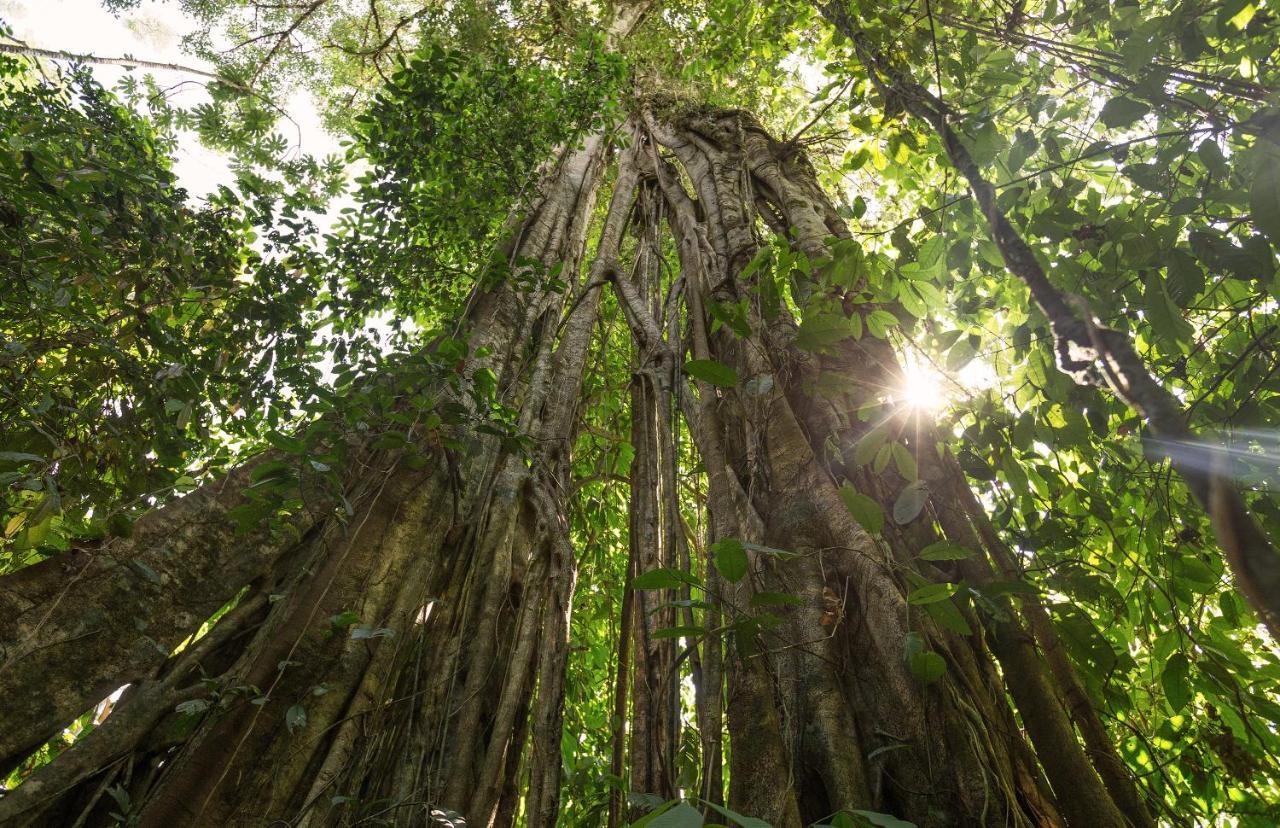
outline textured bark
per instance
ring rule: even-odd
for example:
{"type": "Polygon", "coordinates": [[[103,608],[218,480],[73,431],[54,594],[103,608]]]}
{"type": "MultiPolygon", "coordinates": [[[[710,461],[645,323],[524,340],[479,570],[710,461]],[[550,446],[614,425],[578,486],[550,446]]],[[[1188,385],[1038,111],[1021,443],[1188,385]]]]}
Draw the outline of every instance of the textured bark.
{"type": "Polygon", "coordinates": [[[248,532],[238,532],[229,512],[247,502],[245,493],[257,468],[287,459],[279,452],[269,451],[223,478],[137,520],[130,537],[113,539],[94,549],[78,549],[0,578],[0,732],[0,767],[10,767],[120,686],[153,676],[176,646],[247,584],[268,577],[274,562],[333,511],[338,499],[308,468],[298,468],[301,481],[296,504],[276,520],[262,523],[248,532]]]}
{"type": "MultiPolygon", "coordinates": [[[[789,550],[791,557],[753,551],[748,579],[724,588],[721,602],[734,635],[729,657],[730,806],[781,825],[801,824],[844,808],[870,808],[902,815],[920,824],[1057,824],[1065,814],[1076,824],[1121,825],[1120,818],[1079,745],[1030,639],[1016,624],[996,625],[968,637],[947,632],[907,603],[900,571],[914,567],[915,552],[937,538],[930,520],[890,529],[879,543],[850,520],[836,489],[843,479],[879,499],[888,513],[903,481],[855,469],[841,456],[867,428],[852,415],[898,372],[888,344],[869,338],[818,358],[792,347],[795,326],[783,307],[766,319],[752,278],[737,278],[757,251],[757,211],[817,263],[829,257],[826,238],[848,234],[796,149],[775,143],[745,114],[653,107],[645,121],[658,144],[670,151],[694,185],[690,195],[667,160],[655,157],[688,289],[693,356],[718,359],[755,383],[753,392],[717,390],[698,382],[697,406],[686,412],[709,475],[709,503],[716,535],[789,550]],[[735,303],[747,298],[752,335],[708,334],[702,322],[705,302],[735,303]],[[910,633],[947,663],[945,676],[928,686],[912,676],[903,657],[910,633]],[[778,612],[772,629],[752,626],[749,601],[762,590],[800,596],[801,606],[778,612]],[[1032,755],[1005,700],[1006,689],[1015,699],[1039,751],[1032,755]],[[813,391],[825,371],[839,377],[847,391],[818,398],[813,391]],[[1035,755],[1055,779],[1056,797],[1044,786],[1035,755]],[[988,646],[1002,659],[1008,684],[999,681],[988,646]]],[[[792,287],[798,301],[808,301],[812,288],[805,277],[792,287]]],[[[652,322],[632,322],[638,339],[652,338],[652,322]]],[[[972,629],[985,626],[970,613],[972,629]]]]}
{"type": "MultiPolygon", "coordinates": [[[[637,574],[676,565],[676,539],[679,515],[673,511],[674,458],[672,454],[671,394],[672,360],[666,347],[638,346],[631,384],[631,441],[635,451],[631,474],[629,528],[630,553],[637,574]]],[[[632,625],[634,645],[630,730],[631,790],[670,799],[676,795],[676,744],[678,736],[679,676],[676,667],[676,641],[658,634],[676,624],[673,589],[634,591],[632,625]]],[[[655,252],[646,245],[638,252],[636,270],[629,286],[648,319],[660,314],[661,274],[655,252]]],[[[656,202],[647,187],[636,207],[645,236],[657,228],[656,202]]]]}
{"type": "MultiPolygon", "coordinates": [[[[1046,668],[1010,602],[1002,601],[1005,611],[1000,618],[986,619],[992,650],[1004,668],[1007,685],[1051,781],[1060,796],[1062,813],[1075,824],[1123,824],[1123,817],[1077,740],[1046,668]]],[[[783,154],[771,153],[780,160],[757,168],[757,174],[770,185],[768,197],[792,229],[798,243],[813,259],[822,255],[822,234],[844,236],[847,232],[824,199],[805,198],[805,176],[788,167],[783,154]]],[[[969,503],[973,498],[958,467],[939,462],[934,447],[939,442],[927,423],[909,423],[910,442],[932,491],[939,493],[929,510],[947,536],[970,548],[982,548],[970,527],[951,519],[955,502],[969,503]]],[[[875,386],[891,387],[897,371],[891,354],[873,342],[844,348],[827,359],[826,369],[856,374],[856,366],[877,365],[883,373],[842,402],[846,411],[871,398],[875,386]]],[[[913,533],[889,533],[897,557],[905,562],[915,556],[913,551],[932,539],[920,526],[913,533]]],[[[810,435],[838,436],[840,445],[851,445],[858,435],[836,423],[823,424],[820,418],[810,417],[810,435]]],[[[884,475],[875,480],[853,473],[863,490],[877,491],[887,513],[896,496],[896,487],[886,487],[884,475]]],[[[991,570],[983,563],[969,562],[958,567],[962,576],[978,586],[994,580],[991,570]]],[[[768,160],[767,147],[761,146],[759,156],[768,160]]],[[[817,451],[824,441],[811,439],[817,451]]]]}
{"type": "MultiPolygon", "coordinates": [[[[4,578],[1,594],[18,608],[13,680],[63,669],[67,688],[86,667],[65,657],[62,646],[90,655],[101,678],[75,699],[56,699],[42,719],[22,710],[4,712],[30,731],[4,730],[18,755],[121,683],[135,682],[97,734],[71,748],[0,800],[0,820],[21,823],[101,822],[116,804],[100,794],[111,784],[126,792],[142,825],[259,825],[279,818],[306,824],[342,823],[373,815],[402,824],[422,824],[432,807],[466,813],[473,825],[513,825],[517,801],[508,780],[526,773],[538,792],[528,800],[531,824],[554,825],[560,770],[560,714],[575,563],[562,510],[581,376],[598,308],[598,296],[574,306],[562,328],[556,324],[568,305],[565,295],[504,285],[476,295],[466,320],[489,355],[472,357],[466,371],[491,370],[535,446],[529,458],[505,450],[497,439],[459,429],[452,435],[464,447],[446,457],[435,435],[419,434],[427,461],[401,462],[393,455],[362,456],[347,466],[350,521],[330,517],[337,496],[310,492],[281,528],[237,536],[227,515],[253,474],[254,464],[141,520],[134,537],[90,558],[59,592],[60,564],[4,578]],[[255,590],[239,609],[225,617],[195,646],[170,657],[173,647],[251,581],[255,590]],[[176,703],[195,699],[208,705],[197,717],[175,712],[176,703]],[[330,622],[346,613],[359,617],[356,635],[330,622]],[[81,649],[100,628],[107,633],[101,648],[81,649]]],[[[597,135],[550,166],[542,196],[520,227],[510,255],[577,272],[606,145],[597,135]]]]}

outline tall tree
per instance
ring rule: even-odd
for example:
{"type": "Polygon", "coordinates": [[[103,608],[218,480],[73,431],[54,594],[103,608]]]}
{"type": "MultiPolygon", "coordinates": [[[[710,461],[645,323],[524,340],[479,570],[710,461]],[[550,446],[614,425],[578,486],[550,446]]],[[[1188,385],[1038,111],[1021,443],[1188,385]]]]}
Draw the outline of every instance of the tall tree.
{"type": "Polygon", "coordinates": [[[0,170],[11,186],[0,207],[22,298],[4,301],[6,532],[0,588],[0,821],[18,824],[403,824],[1096,825],[1275,820],[1280,692],[1272,624],[1274,360],[1277,212],[1268,12],[1248,4],[1208,12],[1179,6],[1143,22],[1133,11],[1017,7],[997,21],[978,8],[746,3],[427,7],[385,0],[359,6],[264,3],[250,25],[234,3],[190,3],[207,26],[191,46],[219,61],[210,104],[191,114],[158,105],[143,119],[80,76],[42,82],[25,59],[3,57],[5,117],[18,139],[0,170]],[[354,135],[356,204],[322,237],[308,218],[338,167],[288,158],[264,126],[287,83],[300,78],[323,93],[329,123],[354,135]],[[236,152],[236,182],[204,210],[186,205],[166,166],[175,128],[236,152]],[[920,364],[936,359],[957,376],[983,353],[995,381],[939,410],[920,364]],[[229,33],[239,45],[218,57],[210,45],[229,33]]]}

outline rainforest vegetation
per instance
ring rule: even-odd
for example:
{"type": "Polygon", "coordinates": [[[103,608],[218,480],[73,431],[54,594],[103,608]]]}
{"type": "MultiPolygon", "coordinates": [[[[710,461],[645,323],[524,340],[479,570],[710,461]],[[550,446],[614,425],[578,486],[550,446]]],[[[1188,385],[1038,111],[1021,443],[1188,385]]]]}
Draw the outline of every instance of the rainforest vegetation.
{"type": "MultiPolygon", "coordinates": [[[[183,11],[200,104],[179,106],[136,54],[122,83],[104,88],[93,67],[120,54],[67,55],[57,43],[19,43],[0,21],[0,825],[75,826],[920,826],[1276,826],[1280,821],[1280,15],[1272,0],[169,0],[183,11]],[[224,155],[229,172],[207,198],[187,194],[173,158],[196,143],[224,155]],[[316,159],[293,146],[290,106],[314,106],[344,152],[316,159]]],[[[105,0],[113,14],[135,14],[138,0],[105,0]]]]}

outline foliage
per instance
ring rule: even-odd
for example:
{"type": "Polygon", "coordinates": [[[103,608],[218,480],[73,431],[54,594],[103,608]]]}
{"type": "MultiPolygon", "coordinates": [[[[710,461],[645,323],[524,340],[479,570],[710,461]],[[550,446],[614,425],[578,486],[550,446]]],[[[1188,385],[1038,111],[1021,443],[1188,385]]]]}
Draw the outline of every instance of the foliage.
{"type": "MultiPolygon", "coordinates": [[[[225,188],[208,206],[191,206],[170,169],[174,135],[131,109],[79,68],[53,82],[39,78],[26,60],[0,55],[0,215],[0,265],[6,288],[0,295],[0,357],[3,506],[3,545],[11,565],[40,547],[65,548],[68,535],[128,531],[125,512],[173,489],[192,485],[200,467],[220,452],[218,433],[244,433],[250,422],[280,423],[282,390],[310,385],[315,372],[306,368],[314,333],[305,315],[311,288],[283,263],[265,258],[251,246],[257,213],[225,188]]],[[[268,195],[253,193],[260,206],[271,204],[268,195]]]]}
{"type": "MultiPolygon", "coordinates": [[[[817,354],[848,338],[890,339],[941,382],[948,404],[933,415],[1023,571],[1000,591],[1042,596],[1088,692],[1164,820],[1274,825],[1280,782],[1280,661],[1228,579],[1208,522],[1167,468],[1173,446],[1153,444],[1135,415],[1099,389],[1077,385],[1057,368],[1046,322],[1006,267],[936,135],[876,85],[812,4],[715,0],[672,4],[640,31],[624,57],[611,57],[562,10],[518,6],[500,23],[463,4],[451,14],[377,0],[378,25],[362,29],[366,4],[325,4],[300,22],[283,6],[251,25],[237,3],[187,0],[206,26],[192,42],[209,54],[219,31],[245,42],[220,64],[228,79],[207,110],[139,117],[78,73],[60,85],[39,82],[23,62],[0,57],[0,260],[19,288],[0,297],[4,393],[0,405],[8,551],[64,548],[59,521],[83,522],[181,480],[192,460],[221,453],[220,431],[255,438],[299,413],[348,412],[351,424],[386,417],[464,349],[451,340],[423,367],[412,330],[443,327],[478,278],[506,276],[491,257],[503,223],[528,193],[551,149],[621,115],[605,106],[630,87],[754,109],[812,159],[855,232],[819,264],[778,242],[753,263],[761,306],[798,312],[798,347],[817,354]],[[282,165],[271,105],[299,77],[309,77],[334,125],[347,130],[358,171],[355,203],[321,243],[300,214],[321,204],[336,167],[282,165]],[[195,128],[208,138],[224,122],[236,127],[220,146],[241,153],[240,199],[228,189],[206,209],[189,206],[167,170],[172,128],[195,128]],[[790,290],[793,274],[815,267],[849,302],[790,290]],[[321,350],[337,358],[335,390],[318,387],[307,361],[321,350]],[[366,323],[388,316],[396,352],[380,355],[366,323]],[[275,261],[249,245],[255,223],[283,252],[275,261]],[[326,42],[317,59],[281,31],[326,42]]],[[[874,44],[948,104],[949,117],[1051,276],[1102,324],[1132,334],[1147,364],[1186,401],[1194,426],[1220,443],[1267,533],[1280,538],[1276,469],[1280,405],[1280,178],[1275,9],[1261,2],[1147,4],[1042,0],[1029,4],[851,4],[874,44]]],[[[580,570],[566,701],[564,822],[597,825],[619,780],[607,771],[618,619],[626,570],[629,336],[608,300],[586,384],[570,514],[580,570]]],[[[849,449],[855,463],[905,480],[892,509],[845,485],[843,505],[872,536],[916,519],[929,498],[905,434],[878,427],[849,449]]],[[[909,606],[961,635],[969,612],[993,613],[995,590],[925,580],[903,575],[909,606]]],[[[747,549],[722,538],[692,570],[644,572],[633,587],[690,590],[747,577],[747,549]]],[[[704,472],[686,444],[680,458],[681,509],[699,543],[707,525],[704,472]]],[[[775,592],[723,621],[746,641],[795,599],[775,592]]],[[[688,376],[753,394],[732,368],[712,360],[681,361],[688,376]]],[[[904,656],[921,682],[935,682],[948,666],[916,636],[904,656]]],[[[690,620],[669,633],[688,642],[705,632],[705,603],[686,597],[690,620]]],[[[973,551],[944,542],[921,550],[922,561],[961,561],[973,551]]],[[[856,414],[869,422],[901,403],[904,389],[886,389],[882,402],[856,414]]],[[[741,308],[709,307],[716,329],[746,325],[741,308]]],[[[652,818],[695,822],[689,804],[665,803],[652,818]]],[[[483,394],[476,405],[509,430],[512,416],[483,394]]],[[[878,825],[899,824],[890,816],[867,811],[856,818],[878,825]]],[[[697,744],[687,708],[681,738],[697,744]]]]}
{"type": "Polygon", "coordinates": [[[532,61],[498,33],[482,48],[462,50],[432,33],[391,75],[367,111],[355,117],[353,159],[367,166],[354,194],[361,208],[346,208],[331,240],[336,267],[329,266],[330,293],[346,299],[355,313],[398,308],[397,318],[421,321],[461,300],[476,279],[500,279],[511,264],[496,253],[497,238],[509,215],[528,204],[545,169],[539,169],[558,144],[572,143],[616,117],[606,105],[620,83],[622,67],[617,58],[604,52],[598,40],[586,34],[556,65],[532,61]]]}

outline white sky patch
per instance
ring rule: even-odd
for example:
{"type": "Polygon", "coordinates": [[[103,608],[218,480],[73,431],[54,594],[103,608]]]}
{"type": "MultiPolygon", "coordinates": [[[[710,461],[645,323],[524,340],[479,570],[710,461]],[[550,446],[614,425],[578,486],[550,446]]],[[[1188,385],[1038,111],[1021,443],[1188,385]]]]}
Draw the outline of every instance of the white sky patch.
{"type": "MultiPolygon", "coordinates": [[[[212,65],[182,51],[182,37],[197,27],[176,5],[155,0],[144,0],[137,9],[114,16],[103,8],[98,0],[0,0],[0,19],[12,29],[15,37],[31,47],[106,57],[124,57],[181,65],[212,72],[212,65]]],[[[195,200],[204,197],[231,178],[226,158],[200,145],[193,135],[180,136],[174,170],[179,182],[195,200]]],[[[298,126],[283,120],[278,127],[297,153],[309,153],[318,157],[340,152],[337,138],[323,130],[317,109],[306,95],[299,92],[290,98],[285,109],[298,126]]],[[[209,99],[204,86],[208,79],[185,72],[158,69],[134,70],[116,66],[90,65],[97,81],[111,89],[129,72],[140,78],[151,73],[175,106],[192,107],[209,99]]]]}
{"type": "MultiPolygon", "coordinates": [[[[136,9],[114,16],[103,8],[99,0],[0,0],[0,19],[12,32],[14,37],[33,48],[113,58],[123,57],[178,65],[207,72],[215,69],[210,63],[183,51],[182,38],[198,27],[177,5],[159,0],[144,0],[136,9]]],[[[228,157],[203,146],[193,133],[180,133],[173,167],[178,185],[186,189],[192,202],[200,202],[221,185],[233,182],[228,157]]],[[[322,126],[319,110],[307,92],[296,91],[283,108],[290,119],[281,119],[276,128],[290,144],[289,151],[294,157],[306,152],[318,158],[343,153],[339,138],[322,126]]],[[[205,77],[188,72],[159,69],[133,69],[117,66],[88,64],[98,82],[112,90],[128,72],[140,79],[151,74],[174,106],[189,108],[209,100],[205,77]]],[[[320,233],[331,232],[342,208],[357,206],[349,192],[331,200],[326,214],[312,216],[320,233]]],[[[391,325],[385,315],[370,319],[368,328],[386,348],[390,340],[391,325]]],[[[332,356],[326,355],[320,366],[326,384],[332,383],[334,368],[332,356]]],[[[366,169],[358,162],[347,171],[349,181],[366,169]]]]}

